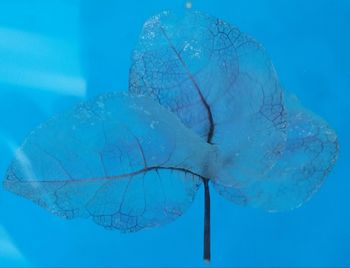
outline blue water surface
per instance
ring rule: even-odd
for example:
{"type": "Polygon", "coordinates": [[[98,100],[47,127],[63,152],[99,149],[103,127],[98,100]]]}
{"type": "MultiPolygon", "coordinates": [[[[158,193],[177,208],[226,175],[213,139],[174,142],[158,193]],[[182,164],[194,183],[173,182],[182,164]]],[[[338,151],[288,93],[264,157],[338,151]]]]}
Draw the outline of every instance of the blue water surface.
{"type": "MultiPolygon", "coordinates": [[[[339,135],[340,153],[338,162],[319,192],[310,201],[295,211],[275,214],[233,205],[212,192],[212,266],[350,266],[350,176],[349,172],[350,136],[350,1],[313,0],[193,0],[193,8],[223,19],[237,26],[243,31],[253,36],[266,47],[274,63],[284,88],[296,94],[304,105],[327,120],[339,135]]],[[[147,18],[164,10],[181,10],[185,8],[185,2],[181,0],[146,0],[142,1],[90,0],[2,0],[0,5],[0,178],[5,173],[15,150],[30,130],[53,115],[77,103],[107,91],[127,91],[131,50],[135,45],[143,23],[147,18]]],[[[202,260],[203,220],[203,189],[199,190],[194,204],[181,218],[169,225],[126,235],[116,231],[108,231],[86,220],[67,221],[53,215],[28,201],[5,191],[0,188],[0,266],[180,266],[207,266],[202,260]]]]}

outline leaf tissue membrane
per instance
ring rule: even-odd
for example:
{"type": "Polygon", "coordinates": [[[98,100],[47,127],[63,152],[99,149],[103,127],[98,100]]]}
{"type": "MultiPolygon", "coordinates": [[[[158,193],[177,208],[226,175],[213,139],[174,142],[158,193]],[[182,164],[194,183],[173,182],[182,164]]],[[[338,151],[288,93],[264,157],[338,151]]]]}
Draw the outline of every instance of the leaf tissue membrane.
{"type": "Polygon", "coordinates": [[[279,157],[286,139],[286,115],[283,103],[282,90],[274,69],[265,51],[260,44],[250,37],[242,33],[238,29],[223,21],[197,12],[178,16],[165,12],[152,18],[145,23],[138,45],[133,54],[133,63],[130,73],[129,90],[134,94],[144,94],[151,97],[175,113],[186,126],[192,129],[206,141],[219,146],[226,169],[231,176],[218,176],[215,180],[229,186],[246,184],[253,180],[263,177],[279,157]]]}
{"type": "Polygon", "coordinates": [[[216,154],[215,148],[205,143],[191,131],[185,128],[175,116],[146,97],[133,97],[112,93],[98,97],[93,101],[84,103],[62,115],[56,117],[40,126],[30,134],[16,154],[16,158],[8,169],[5,185],[9,190],[32,200],[55,214],[66,218],[83,217],[90,217],[97,223],[109,228],[116,228],[125,231],[135,231],[142,228],[156,226],[172,220],[181,215],[191,202],[200,183],[199,177],[212,175],[206,163],[213,162],[216,154]]]}
{"type": "Polygon", "coordinates": [[[55,214],[65,218],[86,217],[107,228],[128,232],[161,225],[171,221],[182,215],[192,202],[198,188],[204,184],[205,199],[204,258],[210,260],[210,185],[222,196],[233,203],[261,208],[268,211],[284,211],[299,207],[316,192],[335,163],[338,153],[337,136],[324,120],[302,107],[293,96],[288,96],[284,93],[274,68],[264,48],[256,41],[225,21],[197,12],[188,11],[180,15],[164,12],[146,21],[133,54],[129,78],[129,94],[107,93],[53,118],[32,131],[17,151],[14,159],[8,169],[4,182],[6,189],[31,200],[55,214]]]}
{"type": "Polygon", "coordinates": [[[147,95],[177,115],[184,124],[198,134],[206,142],[218,147],[220,167],[215,177],[210,178],[214,187],[222,196],[238,204],[245,204],[263,208],[269,211],[289,210],[299,206],[317,190],[336,160],[338,148],[336,134],[323,120],[304,109],[294,101],[285,96],[273,65],[262,45],[225,21],[197,12],[190,12],[180,15],[164,12],[148,20],[143,27],[139,42],[133,54],[133,63],[130,70],[129,91],[136,95],[147,95]]]}

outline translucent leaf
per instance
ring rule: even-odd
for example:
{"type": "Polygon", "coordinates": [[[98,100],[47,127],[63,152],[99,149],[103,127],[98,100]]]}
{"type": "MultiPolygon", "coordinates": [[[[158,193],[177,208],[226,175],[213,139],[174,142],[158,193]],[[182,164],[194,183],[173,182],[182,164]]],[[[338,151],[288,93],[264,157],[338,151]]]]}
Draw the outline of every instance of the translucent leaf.
{"type": "Polygon", "coordinates": [[[66,218],[83,217],[90,217],[97,223],[109,228],[116,228],[125,231],[133,231],[166,223],[181,215],[190,204],[201,181],[199,176],[213,176],[213,171],[208,163],[213,163],[212,157],[216,157],[215,148],[203,142],[199,137],[183,126],[177,117],[147,97],[132,97],[116,94],[106,94],[91,102],[83,103],[71,111],[56,117],[40,126],[30,134],[17,152],[15,159],[8,170],[4,185],[8,190],[32,200],[53,213],[66,218]]]}
{"type": "Polygon", "coordinates": [[[288,139],[282,157],[268,174],[260,180],[255,181],[248,185],[232,187],[226,187],[222,185],[214,183],[216,190],[223,196],[231,201],[242,205],[245,204],[262,208],[269,211],[280,211],[287,210],[299,207],[311,197],[319,188],[327,175],[335,164],[338,154],[338,143],[336,134],[328,125],[324,120],[301,107],[293,98],[288,100],[288,139]]]}
{"type": "Polygon", "coordinates": [[[190,11],[178,16],[167,11],[151,18],[145,23],[136,49],[133,54],[133,64],[130,71],[129,90],[134,94],[144,94],[150,96],[176,114],[184,124],[195,131],[207,142],[218,145],[221,151],[222,161],[226,171],[231,176],[222,176],[215,179],[226,185],[247,183],[252,179],[257,179],[265,174],[280,156],[286,136],[286,125],[281,88],[273,66],[270,61],[264,48],[254,40],[241,32],[235,27],[219,19],[197,12],[190,11]]]}

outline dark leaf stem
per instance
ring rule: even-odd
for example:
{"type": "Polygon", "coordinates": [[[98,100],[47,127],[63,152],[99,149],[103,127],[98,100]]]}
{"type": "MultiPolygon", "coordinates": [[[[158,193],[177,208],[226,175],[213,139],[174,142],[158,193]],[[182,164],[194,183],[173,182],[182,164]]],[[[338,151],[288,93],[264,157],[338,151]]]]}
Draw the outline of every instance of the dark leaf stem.
{"type": "Polygon", "coordinates": [[[210,246],[211,248],[210,237],[210,198],[209,183],[209,179],[207,179],[203,178],[204,190],[204,208],[205,206],[204,215],[204,242],[203,255],[203,259],[208,262],[210,262],[211,255],[211,251],[210,246]]]}
{"type": "MultiPolygon", "coordinates": [[[[210,105],[205,98],[199,85],[194,77],[190,71],[186,63],[171,41],[163,27],[161,27],[161,30],[170,47],[173,51],[183,67],[187,74],[200,98],[201,101],[206,111],[207,111],[209,126],[207,137],[207,143],[211,144],[214,133],[215,127],[214,120],[210,105]]],[[[204,184],[205,192],[204,201],[205,205],[204,218],[204,254],[203,256],[204,260],[209,262],[211,253],[210,250],[210,198],[209,183],[209,179],[201,177],[204,184]]]]}

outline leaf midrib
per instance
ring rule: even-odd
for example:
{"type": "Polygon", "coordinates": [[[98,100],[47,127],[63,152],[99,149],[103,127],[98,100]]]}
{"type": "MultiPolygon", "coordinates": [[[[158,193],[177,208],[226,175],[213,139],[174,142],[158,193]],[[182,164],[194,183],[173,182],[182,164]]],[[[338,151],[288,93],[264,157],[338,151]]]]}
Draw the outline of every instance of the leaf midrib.
{"type": "MultiPolygon", "coordinates": [[[[12,181],[15,183],[19,183],[17,182],[24,183],[76,183],[74,182],[83,183],[90,182],[103,181],[114,180],[137,176],[138,175],[144,173],[151,172],[149,171],[165,170],[169,170],[182,172],[187,173],[200,178],[205,178],[205,177],[192,171],[185,168],[173,167],[152,166],[150,167],[144,168],[137,171],[132,172],[114,176],[109,176],[94,178],[80,179],[58,180],[59,179],[51,180],[22,180],[14,181],[10,179],[7,179],[7,183],[12,181]]],[[[8,177],[10,176],[9,174],[8,177]]]]}
{"type": "Polygon", "coordinates": [[[172,49],[176,56],[179,60],[181,64],[184,68],[186,72],[186,73],[193,84],[195,89],[199,96],[207,112],[208,119],[209,123],[209,129],[207,135],[207,143],[211,143],[214,134],[215,126],[213,116],[210,105],[209,105],[204,96],[201,89],[198,84],[194,77],[190,71],[186,63],[171,41],[169,37],[166,32],[162,26],[160,26],[160,28],[171,49],[172,49]]]}

